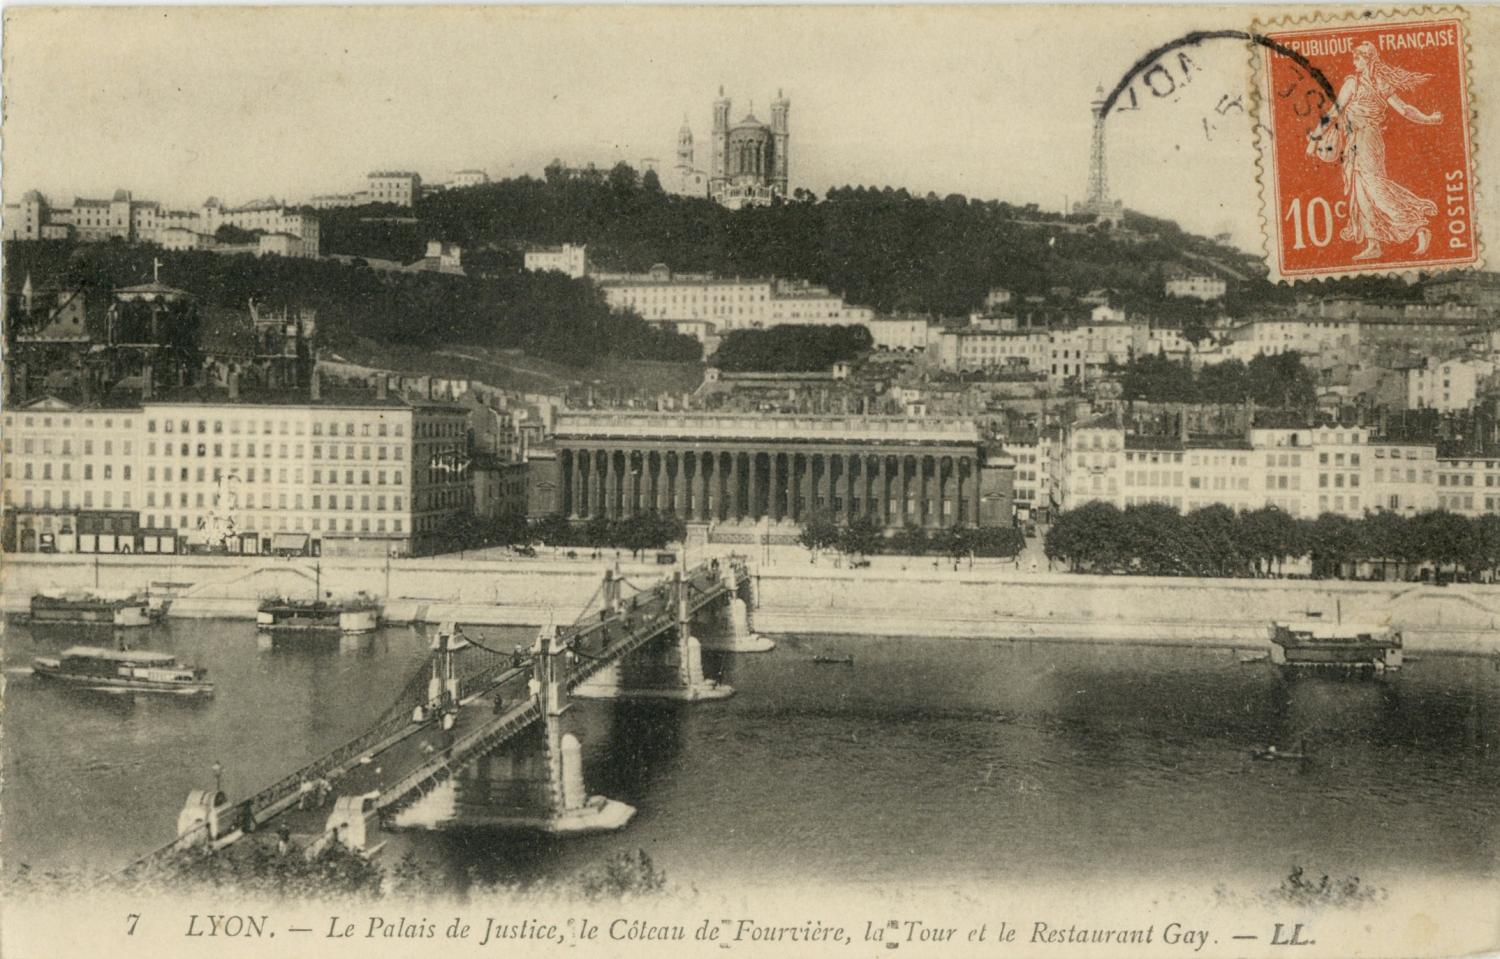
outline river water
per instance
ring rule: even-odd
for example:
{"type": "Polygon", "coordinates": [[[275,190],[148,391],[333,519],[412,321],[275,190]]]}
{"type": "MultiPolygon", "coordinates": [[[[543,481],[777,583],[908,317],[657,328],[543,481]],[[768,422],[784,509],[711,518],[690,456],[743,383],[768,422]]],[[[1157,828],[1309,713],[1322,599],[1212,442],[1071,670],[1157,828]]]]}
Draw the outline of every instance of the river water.
{"type": "MultiPolygon", "coordinates": [[[[1500,846],[1500,669],[1492,659],[1428,656],[1389,680],[1285,679],[1269,664],[1245,665],[1234,651],[1197,648],[905,638],[783,636],[772,654],[705,656],[707,670],[738,690],[729,701],[687,706],[588,702],[577,706],[589,790],[637,806],[636,818],[619,833],[559,840],[489,827],[485,782],[469,775],[453,786],[456,820],[444,829],[403,833],[425,859],[454,876],[524,879],[564,875],[617,850],[645,849],[674,883],[1006,881],[1131,873],[1186,878],[1236,873],[1272,885],[1295,863],[1310,872],[1378,878],[1408,872],[1494,877],[1500,846]],[[1305,743],[1311,762],[1254,762],[1249,751],[1270,743],[1289,750],[1305,743]],[[854,665],[814,664],[814,655],[853,655],[854,665]]],[[[3,851],[6,869],[118,865],[170,839],[186,792],[211,785],[217,760],[230,797],[245,795],[363,731],[428,654],[425,639],[411,628],[389,628],[364,639],[268,646],[245,622],[175,621],[130,635],[133,647],[165,650],[208,667],[218,695],[204,702],[84,693],[52,687],[26,673],[31,658],[83,640],[108,644],[111,637],[10,623],[5,644],[3,851]]],[[[490,628],[474,635],[503,649],[529,640],[530,631],[490,628]]]]}

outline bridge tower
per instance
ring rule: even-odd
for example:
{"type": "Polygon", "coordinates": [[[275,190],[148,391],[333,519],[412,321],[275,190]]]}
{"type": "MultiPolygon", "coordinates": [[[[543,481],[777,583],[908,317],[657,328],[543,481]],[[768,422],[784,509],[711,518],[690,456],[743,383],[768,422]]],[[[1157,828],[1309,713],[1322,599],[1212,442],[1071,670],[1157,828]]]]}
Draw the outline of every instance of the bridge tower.
{"type": "MultiPolygon", "coordinates": [[[[654,699],[692,702],[725,699],[733,694],[733,688],[705,677],[702,664],[702,645],[692,634],[691,584],[679,570],[674,572],[670,587],[670,600],[677,624],[667,634],[604,668],[573,690],[574,697],[588,699],[654,699]]],[[[606,608],[616,613],[622,609],[618,576],[606,575],[606,603],[613,594],[615,606],[606,608]]]]}
{"type": "Polygon", "coordinates": [[[751,614],[754,598],[753,581],[747,578],[745,584],[741,587],[737,566],[733,563],[722,563],[720,569],[723,583],[731,597],[724,610],[724,624],[718,624],[712,635],[705,635],[700,641],[702,648],[719,652],[751,653],[772,651],[776,645],[775,641],[754,632],[751,614]]]}
{"type": "Polygon", "coordinates": [[[549,785],[549,810],[540,825],[545,831],[557,833],[595,831],[621,828],[634,816],[635,808],[627,804],[601,796],[588,796],[583,777],[581,742],[569,729],[568,714],[572,706],[568,683],[568,673],[575,653],[563,643],[555,626],[550,624],[540,631],[533,649],[533,688],[540,697],[545,740],[545,755],[549,785]]]}

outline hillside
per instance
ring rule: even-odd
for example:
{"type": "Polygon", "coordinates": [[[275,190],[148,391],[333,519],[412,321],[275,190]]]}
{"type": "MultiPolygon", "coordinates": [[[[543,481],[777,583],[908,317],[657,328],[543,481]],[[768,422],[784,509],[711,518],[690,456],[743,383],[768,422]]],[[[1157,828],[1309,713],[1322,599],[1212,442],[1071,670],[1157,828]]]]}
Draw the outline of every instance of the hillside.
{"type": "Polygon", "coordinates": [[[475,271],[506,271],[519,266],[519,251],[532,244],[586,243],[592,261],[611,269],[639,271],[663,262],[680,271],[706,271],[722,275],[794,277],[825,285],[853,303],[877,309],[954,316],[976,309],[990,288],[1005,287],[1025,296],[1066,286],[1076,294],[1107,286],[1137,309],[1163,305],[1162,271],[1172,264],[1217,271],[1233,282],[1227,306],[1232,313],[1289,299],[1290,290],[1259,279],[1255,257],[1181,230],[1175,223],[1129,213],[1121,231],[994,200],[913,195],[895,188],[839,187],[820,200],[809,195],[768,208],[729,211],[708,200],[664,195],[649,174],[642,183],[631,168],[623,164],[593,180],[554,176],[550,182],[526,177],[426,196],[402,219],[386,218],[396,210],[371,207],[323,211],[323,243],[328,252],[410,259],[418,255],[429,238],[460,243],[475,271]]]}
{"type": "Polygon", "coordinates": [[[528,393],[581,395],[592,385],[598,397],[647,397],[661,393],[676,395],[695,390],[702,383],[703,367],[702,363],[605,358],[584,369],[511,350],[501,350],[477,346],[452,346],[429,350],[386,345],[359,338],[324,353],[329,358],[408,373],[474,379],[502,389],[528,393]]]}
{"type": "Polygon", "coordinates": [[[499,270],[482,277],[458,277],[427,273],[393,273],[332,261],[166,251],[145,244],[15,241],[5,243],[6,292],[17,296],[26,276],[39,288],[83,289],[92,312],[103,313],[115,289],[145,282],[153,277],[153,260],[161,263],[161,281],[192,293],[209,317],[222,310],[243,317],[252,298],[269,308],[289,304],[318,310],[319,346],[337,349],[363,341],[422,351],[456,347],[521,350],[531,356],[584,368],[606,359],[697,361],[702,349],[695,340],[650,325],[633,316],[614,315],[593,285],[557,274],[499,270]]]}

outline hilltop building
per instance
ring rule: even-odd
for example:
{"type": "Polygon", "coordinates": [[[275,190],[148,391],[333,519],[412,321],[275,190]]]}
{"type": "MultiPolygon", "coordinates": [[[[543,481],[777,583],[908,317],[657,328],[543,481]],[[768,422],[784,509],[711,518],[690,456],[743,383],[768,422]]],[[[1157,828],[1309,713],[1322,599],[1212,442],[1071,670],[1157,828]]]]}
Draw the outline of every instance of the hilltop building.
{"type": "Polygon", "coordinates": [[[295,209],[273,198],[255,200],[237,207],[226,206],[212,196],[196,210],[170,210],[156,201],[135,199],[130,191],[121,189],[108,200],[74,197],[71,206],[52,206],[40,192],[28,191],[18,203],[6,204],[3,216],[3,239],[75,239],[81,242],[122,241],[156,243],[168,249],[225,249],[215,236],[222,226],[260,234],[244,251],[265,255],[317,258],[320,248],[320,225],[317,217],[295,209]]]}
{"type": "Polygon", "coordinates": [[[527,250],[524,255],[524,270],[536,272],[556,271],[578,280],[590,274],[586,245],[563,244],[559,246],[535,247],[527,250]]]}
{"type": "Polygon", "coordinates": [[[771,120],[769,124],[757,119],[752,108],[739,122],[731,123],[730,114],[732,104],[721,89],[715,102],[712,135],[712,160],[708,188],[709,195],[717,202],[732,209],[769,205],[774,199],[788,195],[789,147],[788,117],[790,102],[779,92],[771,107],[771,120]]]}

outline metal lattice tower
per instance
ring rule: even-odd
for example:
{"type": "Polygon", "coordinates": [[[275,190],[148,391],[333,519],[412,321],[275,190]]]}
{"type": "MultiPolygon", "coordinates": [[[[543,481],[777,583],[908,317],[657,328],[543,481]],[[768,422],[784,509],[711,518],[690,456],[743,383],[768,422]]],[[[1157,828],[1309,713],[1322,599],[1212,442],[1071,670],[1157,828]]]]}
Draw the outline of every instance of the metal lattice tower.
{"type": "Polygon", "coordinates": [[[1109,202],[1106,163],[1104,114],[1105,100],[1102,85],[1096,89],[1096,98],[1091,105],[1094,119],[1089,176],[1086,202],[1091,205],[1107,206],[1109,202]]]}

